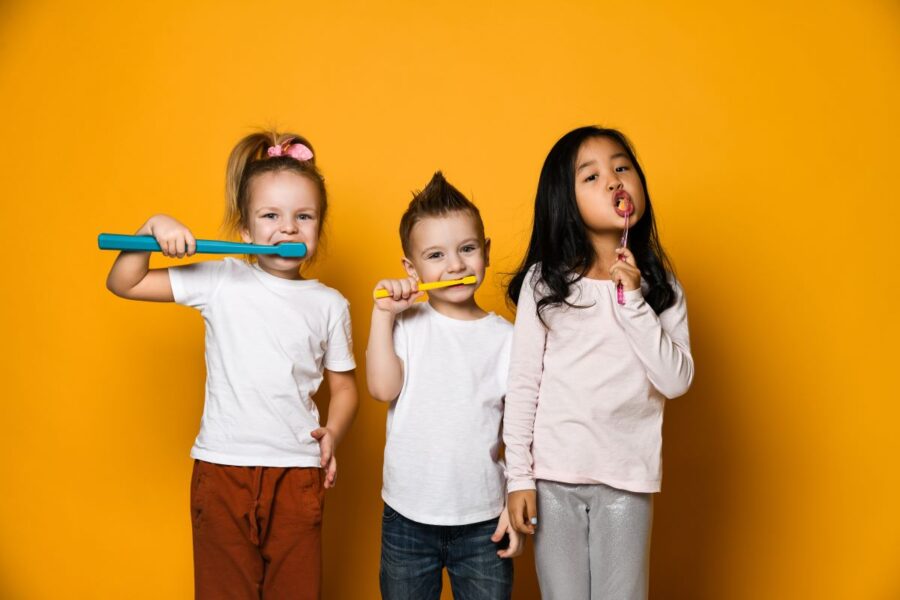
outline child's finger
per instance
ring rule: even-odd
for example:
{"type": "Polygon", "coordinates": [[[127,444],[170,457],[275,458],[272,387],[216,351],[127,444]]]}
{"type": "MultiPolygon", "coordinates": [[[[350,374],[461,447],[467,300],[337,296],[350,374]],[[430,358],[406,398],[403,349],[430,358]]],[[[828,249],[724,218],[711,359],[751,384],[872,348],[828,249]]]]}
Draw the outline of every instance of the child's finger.
{"type": "Polygon", "coordinates": [[[192,234],[189,231],[186,236],[187,250],[187,255],[192,256],[196,251],[196,240],[192,234]]]}
{"type": "Polygon", "coordinates": [[[334,487],[336,483],[336,473],[337,469],[336,464],[336,458],[332,456],[328,464],[324,485],[325,489],[329,489],[334,487]]]}
{"type": "Polygon", "coordinates": [[[492,542],[499,543],[502,539],[507,529],[508,525],[502,518],[498,520],[497,526],[491,537],[492,542]]]}
{"type": "Polygon", "coordinates": [[[616,249],[616,252],[620,257],[623,261],[632,266],[636,266],[636,262],[633,254],[631,250],[627,248],[620,247],[616,249]]]}
{"type": "Polygon", "coordinates": [[[529,528],[529,533],[534,535],[538,522],[537,507],[534,501],[534,495],[526,496],[525,501],[526,514],[528,521],[527,525],[529,528]]]}
{"type": "Polygon", "coordinates": [[[183,237],[179,237],[175,242],[176,250],[176,254],[178,258],[183,258],[185,254],[186,248],[186,242],[183,237]]]}
{"type": "Polygon", "coordinates": [[[507,548],[499,550],[497,553],[498,557],[503,558],[512,558],[519,555],[523,551],[522,539],[518,533],[513,530],[509,532],[509,544],[507,548]]]}
{"type": "Polygon", "coordinates": [[[624,275],[629,275],[633,276],[639,274],[639,270],[635,266],[623,261],[614,263],[612,267],[610,267],[609,272],[612,277],[617,274],[621,276],[624,275]]]}
{"type": "Polygon", "coordinates": [[[609,274],[612,280],[617,284],[621,283],[621,267],[622,263],[615,263],[609,270],[609,274]]]}
{"type": "Polygon", "coordinates": [[[330,465],[330,463],[333,458],[333,450],[329,442],[329,438],[325,437],[320,441],[321,455],[321,466],[324,468],[330,465]]]}
{"type": "Polygon", "coordinates": [[[534,534],[534,527],[530,522],[530,517],[529,510],[527,506],[527,497],[535,492],[521,491],[512,493],[509,498],[509,519],[514,529],[519,532],[525,534],[534,534]]]}
{"type": "Polygon", "coordinates": [[[333,447],[331,442],[331,438],[327,435],[328,432],[326,428],[322,427],[313,430],[310,434],[311,436],[319,441],[320,449],[320,465],[323,469],[330,464],[330,462],[333,458],[333,447]]]}
{"type": "Polygon", "coordinates": [[[507,507],[510,526],[515,530],[519,530],[524,524],[523,512],[520,509],[519,504],[511,494],[508,499],[508,507],[507,507]]]}

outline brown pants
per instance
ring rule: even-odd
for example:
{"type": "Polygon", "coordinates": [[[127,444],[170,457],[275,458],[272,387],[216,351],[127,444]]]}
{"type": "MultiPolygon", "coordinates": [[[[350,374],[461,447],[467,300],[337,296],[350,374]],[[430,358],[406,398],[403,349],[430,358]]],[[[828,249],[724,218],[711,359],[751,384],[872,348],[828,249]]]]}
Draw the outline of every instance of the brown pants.
{"type": "Polygon", "coordinates": [[[191,515],[192,519],[195,583],[195,598],[199,600],[319,599],[321,591],[321,523],[324,504],[323,474],[319,468],[242,467],[220,465],[197,460],[194,464],[191,486],[191,515]]]}

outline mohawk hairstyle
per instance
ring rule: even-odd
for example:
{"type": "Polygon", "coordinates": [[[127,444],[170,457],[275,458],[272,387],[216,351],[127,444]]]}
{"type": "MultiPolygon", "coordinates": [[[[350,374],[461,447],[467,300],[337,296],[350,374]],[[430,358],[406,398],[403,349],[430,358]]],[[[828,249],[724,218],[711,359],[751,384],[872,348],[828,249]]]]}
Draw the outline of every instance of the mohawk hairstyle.
{"type": "Polygon", "coordinates": [[[440,217],[459,212],[469,214],[474,219],[477,231],[482,242],[485,238],[483,222],[478,208],[457,189],[446,180],[441,171],[436,171],[432,178],[424,189],[413,193],[413,198],[401,219],[399,230],[400,239],[404,253],[407,257],[411,255],[410,238],[412,229],[420,220],[430,217],[440,217]]]}

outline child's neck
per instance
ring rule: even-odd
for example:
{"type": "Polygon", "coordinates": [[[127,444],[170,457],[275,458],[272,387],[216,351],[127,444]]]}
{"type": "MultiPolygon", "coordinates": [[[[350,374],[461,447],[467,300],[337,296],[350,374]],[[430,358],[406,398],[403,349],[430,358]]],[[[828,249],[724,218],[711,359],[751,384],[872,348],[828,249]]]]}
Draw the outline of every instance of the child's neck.
{"type": "Polygon", "coordinates": [[[478,306],[474,298],[462,303],[456,303],[446,302],[430,297],[429,303],[433,309],[447,317],[459,320],[477,320],[485,317],[488,313],[478,306]]]}
{"type": "Polygon", "coordinates": [[[257,262],[257,266],[266,273],[275,277],[288,280],[302,280],[304,279],[301,274],[299,269],[295,270],[291,269],[285,270],[280,270],[265,266],[257,262]]]}
{"type": "Polygon", "coordinates": [[[585,276],[591,279],[610,280],[609,270],[618,259],[616,251],[620,246],[621,238],[621,233],[612,231],[614,232],[594,233],[591,234],[591,242],[595,252],[595,259],[585,276]]]}

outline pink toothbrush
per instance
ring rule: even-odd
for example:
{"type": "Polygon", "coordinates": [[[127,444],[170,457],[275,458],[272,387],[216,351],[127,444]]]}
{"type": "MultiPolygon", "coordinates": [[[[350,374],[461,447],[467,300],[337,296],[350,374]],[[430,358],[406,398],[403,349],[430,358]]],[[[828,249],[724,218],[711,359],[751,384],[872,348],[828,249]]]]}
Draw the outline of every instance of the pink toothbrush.
{"type": "MultiPolygon", "coordinates": [[[[624,214],[624,228],[623,235],[621,239],[621,248],[627,248],[629,225],[629,218],[633,211],[633,206],[627,198],[622,197],[618,199],[617,208],[620,212],[624,214]]],[[[622,283],[617,283],[617,301],[619,305],[625,305],[624,290],[622,283]]],[[[624,256],[620,255],[617,260],[625,260],[624,256]]]]}

